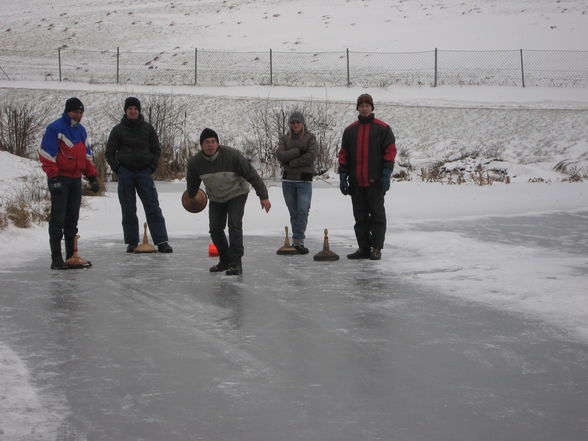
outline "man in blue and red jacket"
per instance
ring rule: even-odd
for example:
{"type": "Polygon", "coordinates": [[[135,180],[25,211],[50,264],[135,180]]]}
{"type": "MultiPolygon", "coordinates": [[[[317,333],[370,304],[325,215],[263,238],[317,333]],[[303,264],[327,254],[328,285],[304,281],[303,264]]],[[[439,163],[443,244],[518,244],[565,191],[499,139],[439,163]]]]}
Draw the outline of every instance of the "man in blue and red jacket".
{"type": "Polygon", "coordinates": [[[81,101],[76,97],[67,99],[62,117],[48,125],[42,139],[39,157],[43,168],[48,177],[48,184],[51,195],[51,212],[49,224],[49,232],[52,262],[51,269],[68,269],[68,265],[64,262],[61,251],[61,240],[65,235],[66,260],[73,255],[82,194],[81,181],[82,174],[88,178],[92,191],[96,193],[99,189],[96,170],[92,162],[92,151],[86,141],[87,135],[85,128],[80,124],[84,111],[84,107],[81,101]]]}
{"type": "Polygon", "coordinates": [[[366,259],[379,260],[384,243],[386,228],[386,215],[384,205],[384,196],[390,187],[390,180],[397,151],[395,144],[395,138],[390,126],[384,122],[375,118],[373,112],[374,106],[372,97],[368,94],[363,94],[358,97],[356,108],[359,112],[358,119],[344,130],[341,148],[338,156],[340,181],[340,190],[345,195],[351,195],[355,222],[354,228],[359,248],[353,253],[346,255],[350,259],[366,259]]]}

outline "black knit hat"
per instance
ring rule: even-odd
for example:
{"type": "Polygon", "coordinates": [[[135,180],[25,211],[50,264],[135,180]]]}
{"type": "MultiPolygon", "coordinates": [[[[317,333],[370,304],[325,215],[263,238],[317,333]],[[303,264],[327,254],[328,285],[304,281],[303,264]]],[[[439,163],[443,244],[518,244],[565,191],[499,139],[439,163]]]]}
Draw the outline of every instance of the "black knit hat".
{"type": "Polygon", "coordinates": [[[201,146],[204,140],[210,138],[215,138],[219,143],[219,139],[217,133],[213,130],[209,128],[205,128],[202,132],[200,136],[200,142],[201,146]]]}
{"type": "Polygon", "coordinates": [[[357,99],[356,111],[357,110],[359,110],[359,106],[363,103],[367,103],[371,105],[372,109],[372,111],[374,110],[374,106],[373,99],[370,94],[365,93],[367,94],[361,94],[357,99]]]}
{"type": "Polygon", "coordinates": [[[65,105],[64,113],[67,113],[72,111],[81,110],[83,111],[84,109],[83,103],[78,98],[74,97],[67,99],[65,105]]]}
{"type": "Polygon", "coordinates": [[[138,98],[134,97],[129,97],[125,99],[124,106],[124,111],[126,114],[127,109],[132,106],[136,106],[140,113],[141,109],[141,104],[138,98]]]}

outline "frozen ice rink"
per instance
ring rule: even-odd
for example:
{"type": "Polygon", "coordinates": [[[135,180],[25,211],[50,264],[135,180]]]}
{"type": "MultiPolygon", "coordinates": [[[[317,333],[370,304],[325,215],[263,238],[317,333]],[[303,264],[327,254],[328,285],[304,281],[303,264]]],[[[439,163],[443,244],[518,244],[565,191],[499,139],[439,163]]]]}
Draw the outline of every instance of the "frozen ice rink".
{"type": "MultiPolygon", "coordinates": [[[[35,257],[27,267],[2,273],[1,338],[25,361],[43,409],[50,409],[44,424],[31,429],[32,439],[119,441],[203,441],[379,440],[418,441],[492,440],[579,441],[588,437],[588,346],[559,329],[530,316],[501,311],[485,305],[442,295],[375,261],[348,261],[343,255],[351,249],[330,245],[342,258],[339,262],[317,263],[310,257],[322,247],[320,240],[309,241],[310,256],[276,256],[276,237],[245,236],[244,275],[232,277],[207,271],[215,261],[207,256],[208,239],[173,238],[174,255],[127,255],[119,239],[86,242],[82,254],[94,263],[92,270],[50,271],[46,255],[35,257]],[[41,431],[53,427],[58,437],[41,431]]],[[[523,216],[484,222],[463,222],[418,226],[424,232],[439,228],[462,235],[587,255],[586,212],[575,215],[554,214],[531,219],[523,216]]],[[[386,261],[397,259],[393,245],[383,253],[386,261]]],[[[7,432],[0,439],[12,441],[7,432]]]]}

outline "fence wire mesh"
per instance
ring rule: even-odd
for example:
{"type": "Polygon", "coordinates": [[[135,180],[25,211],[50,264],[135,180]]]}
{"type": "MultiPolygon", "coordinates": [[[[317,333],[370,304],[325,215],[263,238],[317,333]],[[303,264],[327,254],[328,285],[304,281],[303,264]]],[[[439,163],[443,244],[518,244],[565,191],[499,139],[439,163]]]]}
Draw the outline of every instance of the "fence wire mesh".
{"type": "Polygon", "coordinates": [[[347,56],[345,51],[341,52],[272,52],[272,76],[274,85],[295,86],[343,86],[347,84],[347,56]]]}
{"type": "Polygon", "coordinates": [[[487,85],[510,86],[522,86],[520,51],[516,50],[508,51],[464,51],[444,50],[438,52],[437,60],[438,78],[437,85],[487,85]]]}
{"type": "Polygon", "coordinates": [[[434,78],[434,51],[425,52],[401,53],[350,52],[350,84],[365,87],[386,87],[392,85],[402,85],[406,86],[427,85],[433,84],[434,78]]]}
{"type": "Polygon", "coordinates": [[[197,50],[197,56],[198,60],[196,73],[197,77],[197,84],[206,86],[253,85],[262,85],[271,83],[270,76],[270,61],[269,52],[230,52],[208,51],[197,50]]]}
{"type": "Polygon", "coordinates": [[[525,75],[525,83],[529,86],[560,87],[588,87],[588,51],[565,51],[561,50],[555,51],[524,50],[523,53],[523,60],[525,75]]]}
{"type": "Polygon", "coordinates": [[[521,50],[471,51],[446,50],[400,53],[384,53],[347,51],[331,52],[237,52],[198,50],[184,51],[136,52],[114,50],[94,51],[69,48],[61,48],[51,53],[33,50],[22,51],[3,48],[0,52],[0,77],[4,80],[33,80],[160,85],[188,85],[217,86],[250,85],[317,86],[337,86],[384,87],[392,85],[414,86],[427,85],[483,85],[551,87],[588,87],[588,51],[521,50]]]}

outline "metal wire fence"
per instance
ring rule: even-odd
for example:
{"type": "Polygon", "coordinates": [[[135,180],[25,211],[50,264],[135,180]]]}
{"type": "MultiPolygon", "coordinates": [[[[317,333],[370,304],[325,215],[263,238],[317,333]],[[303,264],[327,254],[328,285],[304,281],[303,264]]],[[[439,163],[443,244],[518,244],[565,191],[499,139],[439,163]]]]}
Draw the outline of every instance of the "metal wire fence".
{"type": "Polygon", "coordinates": [[[392,53],[359,52],[346,50],[337,52],[235,52],[198,50],[149,52],[101,51],[61,48],[51,53],[33,50],[25,51],[2,48],[0,52],[0,78],[11,80],[34,80],[161,85],[190,85],[213,86],[250,85],[385,87],[391,85],[417,86],[422,85],[479,85],[557,87],[588,87],[588,51],[540,50],[505,50],[483,51],[434,50],[421,52],[392,53]]]}

